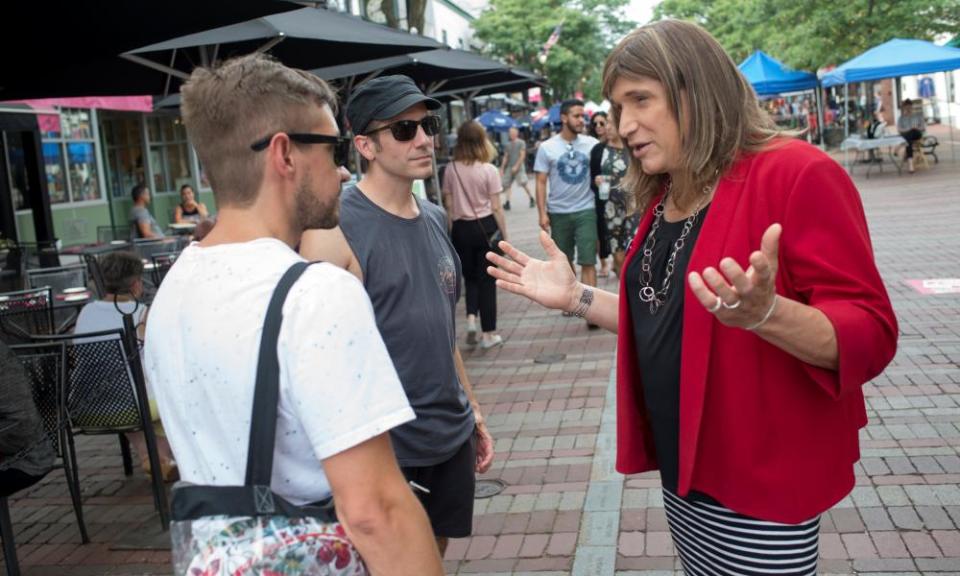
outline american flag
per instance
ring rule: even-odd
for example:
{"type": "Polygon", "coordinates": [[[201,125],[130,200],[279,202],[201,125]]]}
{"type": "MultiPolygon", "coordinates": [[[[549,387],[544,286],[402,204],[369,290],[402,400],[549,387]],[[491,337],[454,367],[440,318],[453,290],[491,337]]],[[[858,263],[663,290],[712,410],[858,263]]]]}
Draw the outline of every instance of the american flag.
{"type": "Polygon", "coordinates": [[[545,60],[550,50],[558,41],[561,33],[562,27],[562,22],[556,26],[551,34],[543,46],[540,51],[540,56],[541,60],[545,60]]]}

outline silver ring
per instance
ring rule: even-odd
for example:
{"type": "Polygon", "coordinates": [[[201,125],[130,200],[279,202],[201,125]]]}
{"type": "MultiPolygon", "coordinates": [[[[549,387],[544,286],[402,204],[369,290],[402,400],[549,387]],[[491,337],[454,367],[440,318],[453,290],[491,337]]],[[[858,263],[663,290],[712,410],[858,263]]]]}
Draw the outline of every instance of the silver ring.
{"type": "Polygon", "coordinates": [[[720,301],[724,309],[732,310],[738,308],[741,304],[741,300],[737,299],[733,304],[728,304],[725,302],[720,301]]]}
{"type": "Polygon", "coordinates": [[[711,313],[715,313],[720,310],[720,309],[724,303],[723,303],[722,299],[718,296],[716,298],[716,302],[712,307],[708,308],[707,307],[707,311],[711,313]]]}

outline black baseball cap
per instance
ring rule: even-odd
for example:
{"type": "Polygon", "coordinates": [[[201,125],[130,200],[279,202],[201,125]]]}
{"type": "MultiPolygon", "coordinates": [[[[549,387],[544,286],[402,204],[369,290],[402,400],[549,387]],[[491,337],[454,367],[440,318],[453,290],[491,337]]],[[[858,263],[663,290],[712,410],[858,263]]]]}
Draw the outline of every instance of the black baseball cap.
{"type": "Polygon", "coordinates": [[[396,116],[418,103],[424,103],[428,110],[436,110],[442,106],[440,102],[423,94],[411,78],[403,75],[391,75],[376,78],[365,83],[355,91],[348,100],[346,113],[351,129],[355,135],[364,134],[369,124],[375,120],[386,120],[396,116]]]}

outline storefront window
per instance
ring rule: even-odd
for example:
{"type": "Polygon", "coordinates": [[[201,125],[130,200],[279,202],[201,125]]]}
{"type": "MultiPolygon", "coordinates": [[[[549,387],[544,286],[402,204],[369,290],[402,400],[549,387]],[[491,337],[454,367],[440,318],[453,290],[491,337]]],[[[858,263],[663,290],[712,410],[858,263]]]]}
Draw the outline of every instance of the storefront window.
{"type": "Polygon", "coordinates": [[[93,142],[71,142],[66,144],[68,164],[70,168],[70,178],[72,197],[74,201],[96,200],[100,198],[97,175],[97,166],[94,146],[93,142]]]}
{"type": "Polygon", "coordinates": [[[69,199],[66,183],[61,143],[57,142],[44,142],[42,146],[48,190],[51,204],[57,204],[67,202],[69,199]]]}
{"type": "Polygon", "coordinates": [[[126,198],[136,184],[146,181],[144,167],[143,142],[141,130],[141,117],[133,114],[116,113],[114,116],[105,114],[100,125],[104,139],[105,161],[108,188],[114,198],[126,198]]]}
{"type": "Polygon", "coordinates": [[[152,189],[157,192],[175,192],[184,184],[193,184],[192,171],[189,159],[189,146],[185,129],[179,117],[167,116],[155,116],[148,119],[149,152],[153,178],[152,189]]]}
{"type": "Polygon", "coordinates": [[[59,115],[41,115],[39,122],[43,138],[42,147],[49,194],[51,204],[97,200],[102,198],[98,177],[96,143],[94,139],[93,122],[93,111],[84,109],[62,109],[59,115]]]}

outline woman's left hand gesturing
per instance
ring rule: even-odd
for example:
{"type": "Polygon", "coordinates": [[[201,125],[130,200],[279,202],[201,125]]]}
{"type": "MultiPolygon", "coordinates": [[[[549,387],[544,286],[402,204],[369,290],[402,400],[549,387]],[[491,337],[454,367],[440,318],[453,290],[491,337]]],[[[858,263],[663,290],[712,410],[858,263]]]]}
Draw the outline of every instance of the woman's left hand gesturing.
{"type": "Polygon", "coordinates": [[[750,266],[745,272],[733,258],[728,257],[721,260],[718,270],[710,266],[701,273],[695,271],[688,274],[689,285],[694,294],[707,311],[714,314],[720,322],[728,326],[750,329],[757,328],[769,318],[777,299],[775,282],[778,266],[779,242],[782,230],[781,224],[773,224],[763,234],[759,251],[754,251],[749,258],[750,266]]]}

